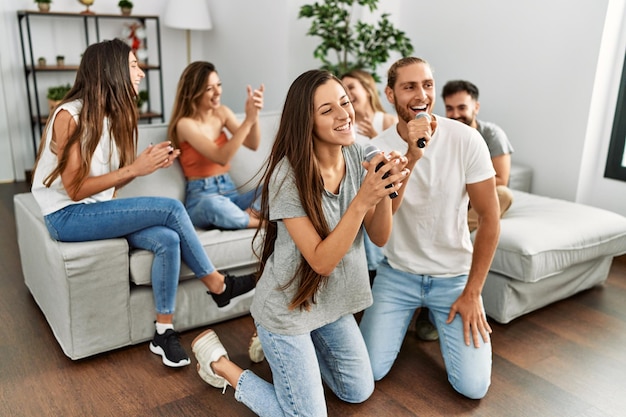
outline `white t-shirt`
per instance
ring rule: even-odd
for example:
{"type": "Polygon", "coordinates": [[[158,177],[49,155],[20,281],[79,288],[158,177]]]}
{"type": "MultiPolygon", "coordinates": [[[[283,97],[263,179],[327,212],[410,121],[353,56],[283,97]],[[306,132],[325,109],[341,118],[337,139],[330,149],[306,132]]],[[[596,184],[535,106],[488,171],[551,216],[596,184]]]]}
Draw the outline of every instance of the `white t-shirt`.
{"type": "MultiPolygon", "coordinates": [[[[373,115],[372,122],[372,126],[376,131],[379,135],[383,131],[384,117],[384,112],[378,111],[373,115]]],[[[355,142],[363,146],[367,146],[371,140],[368,136],[364,135],[358,133],[358,127],[355,123],[354,129],[355,135],[355,142]]]]}
{"type": "MultiPolygon", "coordinates": [[[[49,188],[43,184],[44,179],[56,168],[58,161],[57,156],[50,151],[50,143],[52,139],[52,126],[57,115],[62,109],[68,111],[76,122],[82,109],[82,101],[77,100],[61,105],[55,110],[48,128],[45,132],[45,146],[35,171],[33,179],[32,192],[42,211],[45,216],[71,204],[84,203],[91,203],[99,201],[107,201],[112,199],[115,191],[114,187],[93,195],[77,202],[72,200],[68,195],[59,175],[53,182],[49,188]]],[[[119,168],[119,157],[116,144],[110,139],[108,119],[104,119],[103,134],[92,158],[89,176],[97,176],[105,174],[119,168]]]]}
{"type": "MultiPolygon", "coordinates": [[[[478,131],[460,122],[436,115],[438,126],[422,158],[418,161],[405,184],[406,188],[401,206],[394,215],[392,235],[383,250],[392,268],[415,274],[450,277],[469,273],[473,248],[467,223],[467,211],[469,199],[465,185],[483,181],[495,175],[488,148],[478,131]]],[[[372,140],[372,144],[386,152],[394,150],[404,154],[409,146],[396,131],[398,126],[394,125],[372,140]]]]}

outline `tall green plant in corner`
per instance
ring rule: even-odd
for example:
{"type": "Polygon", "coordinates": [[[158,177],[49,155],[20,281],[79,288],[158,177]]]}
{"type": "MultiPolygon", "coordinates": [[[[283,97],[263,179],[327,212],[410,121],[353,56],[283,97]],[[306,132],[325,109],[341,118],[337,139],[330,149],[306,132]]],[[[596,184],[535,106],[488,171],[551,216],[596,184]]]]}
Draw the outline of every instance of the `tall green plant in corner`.
{"type": "Polygon", "coordinates": [[[390,51],[397,51],[404,57],[412,54],[413,47],[409,39],[404,32],[396,29],[390,21],[388,13],[383,13],[376,25],[365,23],[359,20],[352,22],[355,4],[368,7],[370,12],[377,9],[378,0],[325,0],[301,6],[298,18],[311,18],[312,22],[307,35],[321,37],[321,41],[312,54],[323,63],[322,68],[339,75],[356,68],[370,71],[376,76],[375,71],[377,66],[387,61],[390,56],[390,51]]]}

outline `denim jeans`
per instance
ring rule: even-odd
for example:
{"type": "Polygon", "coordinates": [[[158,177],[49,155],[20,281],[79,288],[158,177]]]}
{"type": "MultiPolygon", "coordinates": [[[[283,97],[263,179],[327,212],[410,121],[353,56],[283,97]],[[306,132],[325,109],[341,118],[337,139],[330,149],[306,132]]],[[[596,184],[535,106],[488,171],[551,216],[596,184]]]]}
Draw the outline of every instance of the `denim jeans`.
{"type": "Polygon", "coordinates": [[[373,271],[377,270],[378,266],[384,257],[383,252],[383,248],[376,245],[372,242],[367,234],[364,228],[364,234],[363,232],[364,240],[364,245],[366,253],[367,262],[369,271],[373,271]]]}
{"type": "Polygon", "coordinates": [[[76,204],[70,205],[46,216],[45,222],[52,239],[65,242],[78,242],[125,237],[131,247],[148,250],[154,253],[151,274],[152,286],[157,314],[173,314],[180,271],[181,257],[198,278],[203,277],[213,272],[215,268],[204,251],[186,211],[181,202],[175,199],[160,197],[134,197],[87,204],[76,204]]]}
{"type": "Polygon", "coordinates": [[[186,185],[186,208],[194,225],[203,229],[214,228],[233,230],[247,228],[250,219],[246,209],[251,208],[259,210],[260,206],[259,202],[260,190],[255,189],[240,194],[237,189],[229,174],[223,174],[201,179],[188,181],[186,185]]]}
{"type": "Polygon", "coordinates": [[[481,340],[480,348],[465,345],[462,320],[458,313],[450,324],[445,324],[452,305],[461,294],[467,281],[467,275],[449,278],[438,278],[426,275],[416,275],[393,269],[385,259],[379,266],[372,290],[374,301],[372,306],[365,310],[360,326],[369,354],[375,381],[380,380],[388,373],[398,354],[415,310],[419,307],[427,307],[439,333],[440,346],[449,380],[455,390],[469,398],[476,399],[484,397],[490,384],[491,378],[492,354],[491,343],[485,343],[481,340]]]}
{"type": "Polygon", "coordinates": [[[308,334],[290,336],[273,333],[257,324],[257,331],[267,360],[272,370],[273,385],[248,370],[241,375],[236,388],[235,397],[259,416],[326,416],[327,412],[322,379],[341,400],[352,403],[364,402],[374,391],[374,382],[366,348],[362,337],[353,315],[346,315],[334,322],[319,328],[308,334]]]}

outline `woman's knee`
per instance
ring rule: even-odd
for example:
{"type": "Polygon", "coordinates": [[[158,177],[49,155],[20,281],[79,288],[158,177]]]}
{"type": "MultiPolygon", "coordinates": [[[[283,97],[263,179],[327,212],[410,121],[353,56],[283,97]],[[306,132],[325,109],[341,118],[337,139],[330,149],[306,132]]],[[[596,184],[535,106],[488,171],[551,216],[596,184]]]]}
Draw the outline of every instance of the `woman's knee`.
{"type": "Polygon", "coordinates": [[[357,404],[365,402],[372,395],[374,391],[375,385],[373,379],[369,379],[364,381],[363,380],[356,384],[347,391],[349,392],[340,393],[336,393],[337,397],[343,401],[348,403],[357,404]]]}
{"type": "Polygon", "coordinates": [[[161,252],[179,251],[180,245],[180,237],[177,232],[169,228],[163,227],[158,230],[154,237],[155,252],[157,253],[161,252]]]}

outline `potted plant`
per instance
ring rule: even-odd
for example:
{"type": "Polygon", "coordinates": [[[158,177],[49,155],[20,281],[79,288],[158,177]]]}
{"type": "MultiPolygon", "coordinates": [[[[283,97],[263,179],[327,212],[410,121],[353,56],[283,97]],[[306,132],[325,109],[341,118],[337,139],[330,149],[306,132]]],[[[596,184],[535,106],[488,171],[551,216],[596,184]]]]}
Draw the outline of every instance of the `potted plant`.
{"type": "Polygon", "coordinates": [[[63,55],[57,55],[56,57],[56,61],[58,66],[64,66],[65,63],[64,60],[65,59],[63,55]]]}
{"type": "Polygon", "coordinates": [[[50,2],[51,4],[52,0],[34,0],[35,3],[37,3],[38,8],[40,12],[49,12],[50,8],[50,2]]]}
{"type": "Polygon", "coordinates": [[[46,60],[46,58],[42,56],[38,58],[38,66],[41,67],[45,67],[47,63],[46,60]]]}
{"type": "Polygon", "coordinates": [[[145,113],[148,111],[149,103],[149,94],[147,90],[140,90],[137,96],[137,107],[139,111],[139,113],[145,113]]]}
{"type": "Polygon", "coordinates": [[[49,107],[49,111],[51,115],[55,108],[70,90],[71,86],[69,83],[65,85],[52,86],[48,88],[47,92],[47,96],[49,107]]]}
{"type": "Polygon", "coordinates": [[[118,3],[118,7],[120,7],[120,8],[122,15],[130,15],[133,7],[133,3],[131,1],[127,0],[120,0],[118,3]]]}
{"type": "Polygon", "coordinates": [[[408,56],[412,54],[413,50],[410,40],[403,31],[396,29],[388,19],[389,13],[382,14],[376,26],[359,20],[352,22],[352,13],[356,4],[367,7],[370,12],[376,10],[378,0],[325,0],[301,6],[298,18],[311,18],[312,22],[307,35],[321,37],[321,42],[313,52],[314,57],[320,59],[322,63],[322,68],[330,71],[339,76],[353,69],[361,69],[370,71],[377,78],[375,71],[377,66],[384,63],[389,59],[391,51],[397,51],[403,56],[408,56]]]}

